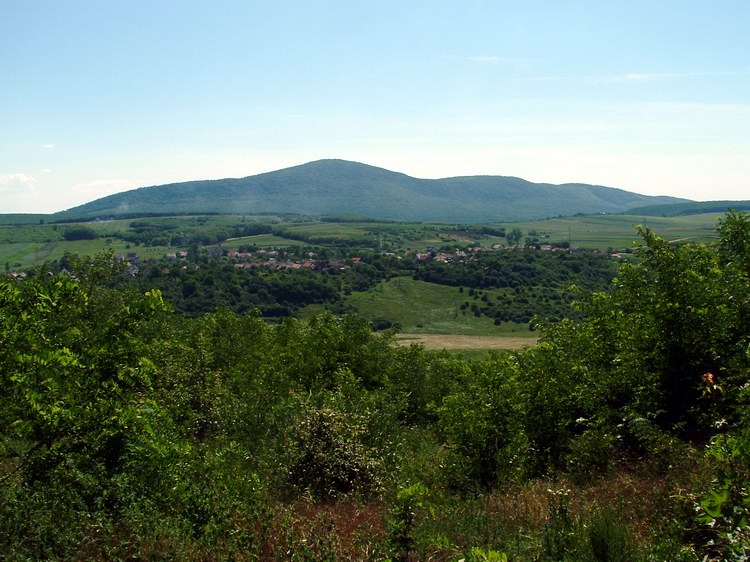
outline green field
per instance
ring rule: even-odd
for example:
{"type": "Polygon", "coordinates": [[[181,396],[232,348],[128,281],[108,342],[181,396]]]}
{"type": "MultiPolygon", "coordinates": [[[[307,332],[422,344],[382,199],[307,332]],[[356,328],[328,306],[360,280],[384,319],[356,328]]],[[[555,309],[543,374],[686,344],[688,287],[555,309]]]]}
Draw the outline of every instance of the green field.
{"type": "Polygon", "coordinates": [[[667,240],[687,240],[697,242],[718,240],[715,230],[716,222],[721,215],[713,213],[696,215],[673,217],[659,217],[624,215],[591,215],[576,217],[555,218],[539,221],[505,224],[507,228],[519,228],[526,234],[530,230],[536,230],[542,241],[547,240],[554,242],[569,241],[572,247],[576,247],[606,249],[610,247],[623,249],[631,247],[639,238],[634,226],[640,224],[653,230],[667,240]]]}
{"type": "MultiPolygon", "coordinates": [[[[609,248],[624,249],[632,247],[639,239],[635,226],[639,224],[652,229],[668,240],[687,240],[701,242],[716,240],[715,226],[720,214],[707,213],[698,215],[662,217],[624,215],[594,215],[554,218],[544,220],[493,225],[508,230],[519,227],[525,237],[535,231],[541,243],[569,242],[572,247],[605,250],[609,248]]],[[[497,244],[507,244],[506,239],[498,236],[478,235],[472,227],[434,223],[320,223],[288,226],[287,231],[314,237],[335,239],[362,238],[373,237],[383,246],[420,251],[429,247],[458,246],[477,244],[487,247],[497,244]]]]}
{"type": "MultiPolygon", "coordinates": [[[[51,259],[59,259],[65,252],[92,253],[111,246],[118,253],[128,251],[127,244],[121,237],[134,233],[134,225],[148,224],[168,238],[177,234],[189,236],[208,236],[246,225],[261,223],[277,229],[275,233],[231,238],[220,243],[226,249],[235,249],[242,245],[254,245],[264,247],[288,247],[312,243],[318,245],[336,245],[349,240],[373,248],[398,252],[418,252],[429,248],[506,245],[508,240],[499,236],[482,234],[479,226],[431,223],[379,222],[328,222],[304,216],[274,216],[212,215],[132,218],[72,224],[41,224],[36,215],[0,215],[0,263],[9,263],[11,267],[30,267],[51,259]],[[92,241],[68,242],[63,240],[65,230],[82,225],[95,232],[99,239],[92,241]]],[[[570,242],[571,246],[592,249],[628,249],[639,239],[634,225],[643,224],[669,240],[709,241],[716,240],[715,226],[720,214],[709,213],[699,215],[660,217],[621,215],[592,215],[549,219],[538,221],[492,225],[496,229],[522,229],[522,243],[532,234],[542,243],[570,242]]],[[[169,248],[156,240],[153,245],[130,246],[131,251],[137,250],[140,257],[159,257],[167,252],[185,249],[187,244],[169,248]]]]}
{"type": "Polygon", "coordinates": [[[119,240],[115,239],[108,243],[103,239],[96,240],[37,242],[6,244],[0,244],[0,264],[6,264],[13,269],[24,269],[36,266],[52,260],[59,260],[67,253],[83,255],[92,255],[101,251],[111,249],[117,254],[124,254],[128,252],[134,252],[142,259],[150,259],[163,257],[168,252],[173,252],[180,249],[164,247],[136,247],[119,240]]]}
{"type": "Polygon", "coordinates": [[[0,214],[0,225],[17,225],[40,224],[51,219],[53,215],[43,214],[19,213],[13,214],[0,214]]]}
{"type": "Polygon", "coordinates": [[[305,245],[305,243],[301,241],[284,238],[271,234],[263,234],[259,235],[228,239],[219,245],[228,250],[235,250],[242,246],[272,247],[276,248],[305,245]]]}
{"type": "MultiPolygon", "coordinates": [[[[415,281],[408,277],[398,277],[386,282],[382,282],[369,291],[361,293],[354,293],[346,298],[345,302],[354,307],[361,316],[370,321],[386,319],[395,324],[399,324],[402,332],[413,334],[451,334],[477,336],[535,336],[526,325],[507,323],[495,325],[494,320],[485,316],[477,317],[470,312],[460,310],[461,304],[467,300],[466,295],[459,292],[458,288],[419,281],[415,281]]],[[[498,291],[487,290],[492,299],[498,291]]]]}

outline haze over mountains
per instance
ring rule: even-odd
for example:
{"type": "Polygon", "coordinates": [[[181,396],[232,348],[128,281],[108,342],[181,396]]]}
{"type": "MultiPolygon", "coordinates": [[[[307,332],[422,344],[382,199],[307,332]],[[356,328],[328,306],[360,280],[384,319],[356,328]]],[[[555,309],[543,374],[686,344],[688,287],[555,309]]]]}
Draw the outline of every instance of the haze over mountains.
{"type": "Polygon", "coordinates": [[[58,218],[89,218],[152,213],[294,213],[324,215],[353,215],[380,219],[472,223],[538,219],[552,216],[597,213],[620,213],[635,207],[684,203],[690,200],[664,196],[648,196],[608,187],[575,183],[558,185],[530,182],[517,177],[494,176],[475,176],[438,179],[421,179],[369,165],[343,160],[330,159],[317,161],[276,171],[235,179],[193,181],[141,188],[108,196],[56,214],[58,218]]]}

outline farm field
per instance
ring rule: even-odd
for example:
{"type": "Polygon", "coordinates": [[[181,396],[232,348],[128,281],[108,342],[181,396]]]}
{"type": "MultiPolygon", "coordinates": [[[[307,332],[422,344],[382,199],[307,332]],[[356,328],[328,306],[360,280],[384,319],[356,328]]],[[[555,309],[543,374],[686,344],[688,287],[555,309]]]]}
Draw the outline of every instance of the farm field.
{"type": "Polygon", "coordinates": [[[123,241],[115,239],[108,242],[102,238],[93,240],[36,242],[5,244],[0,244],[0,263],[6,264],[15,269],[26,269],[41,265],[49,261],[61,259],[66,253],[85,255],[92,255],[111,248],[117,255],[135,250],[141,259],[153,259],[163,257],[166,252],[175,251],[175,248],[165,247],[134,247],[123,241]]]}
{"type": "MultiPolygon", "coordinates": [[[[125,240],[139,229],[150,228],[155,232],[152,243],[129,248],[145,258],[158,257],[169,251],[185,250],[191,240],[220,238],[216,244],[228,249],[235,249],[242,245],[256,245],[260,247],[291,247],[305,244],[332,245],[347,243],[353,247],[360,245],[385,251],[424,251],[429,248],[506,245],[508,240],[498,235],[485,233],[481,225],[389,222],[331,222],[303,216],[235,215],[212,215],[133,218],[68,224],[44,224],[44,215],[0,215],[0,262],[15,268],[28,268],[52,259],[59,259],[65,252],[94,253],[109,246],[119,253],[129,249],[125,240]],[[64,241],[65,229],[83,227],[92,231],[99,239],[92,241],[64,241]],[[253,224],[266,226],[271,232],[221,239],[221,234],[253,224]]],[[[532,234],[541,243],[571,242],[571,246],[589,249],[628,249],[639,239],[634,225],[641,224],[653,229],[669,240],[715,241],[716,212],[697,215],[670,217],[656,217],[625,215],[592,215],[493,225],[489,230],[500,231],[518,228],[523,232],[522,244],[532,234]]]]}
{"type": "Polygon", "coordinates": [[[639,238],[634,226],[640,224],[657,232],[664,238],[670,240],[689,240],[695,242],[705,242],[717,240],[718,236],[715,231],[716,222],[720,215],[716,213],[703,214],[675,217],[661,217],[626,215],[593,215],[547,219],[540,221],[513,223],[503,226],[520,228],[524,232],[535,229],[541,236],[548,235],[550,241],[569,241],[572,247],[580,247],[594,249],[618,248],[622,249],[630,247],[639,238]]]}
{"type": "Polygon", "coordinates": [[[300,246],[304,245],[304,242],[280,237],[272,234],[261,234],[257,235],[227,239],[221,243],[221,247],[230,250],[236,250],[242,246],[273,247],[280,248],[285,247],[300,246]]]}

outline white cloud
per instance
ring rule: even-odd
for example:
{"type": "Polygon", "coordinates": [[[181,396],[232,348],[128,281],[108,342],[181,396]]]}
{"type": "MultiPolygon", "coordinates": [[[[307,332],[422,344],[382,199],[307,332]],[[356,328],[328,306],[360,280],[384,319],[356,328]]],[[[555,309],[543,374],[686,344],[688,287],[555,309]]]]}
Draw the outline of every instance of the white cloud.
{"type": "Polygon", "coordinates": [[[55,145],[53,144],[46,144],[42,146],[45,149],[50,150],[55,148],[55,145]]]}
{"type": "Polygon", "coordinates": [[[601,83],[614,82],[639,82],[688,79],[693,78],[725,76],[741,76],[750,74],[750,71],[697,71],[695,72],[669,72],[657,73],[635,72],[618,75],[559,75],[541,76],[518,78],[522,81],[537,82],[570,82],[575,81],[601,83]]]}
{"type": "Polygon", "coordinates": [[[23,173],[13,173],[15,174],[1,175],[0,178],[0,193],[11,194],[34,192],[36,187],[36,179],[33,177],[23,173]]]}
{"type": "Polygon", "coordinates": [[[97,198],[134,188],[136,184],[130,180],[122,179],[101,179],[89,182],[79,183],[73,186],[72,191],[79,195],[87,197],[97,198]]]}

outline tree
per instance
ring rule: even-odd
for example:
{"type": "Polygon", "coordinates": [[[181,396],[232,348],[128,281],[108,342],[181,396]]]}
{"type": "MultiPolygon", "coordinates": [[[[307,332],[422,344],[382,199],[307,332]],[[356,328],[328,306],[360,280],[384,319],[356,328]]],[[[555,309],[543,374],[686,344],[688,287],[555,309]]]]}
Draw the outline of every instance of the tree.
{"type": "Polygon", "coordinates": [[[521,384],[528,410],[536,413],[526,420],[526,433],[536,454],[536,470],[542,472],[550,466],[561,466],[566,462],[606,463],[607,448],[621,447],[639,455],[656,448],[657,442],[675,436],[702,443],[716,432],[716,422],[730,423],[743,417],[739,407],[750,361],[746,353],[750,329],[750,282],[737,266],[745,256],[743,238],[747,216],[737,215],[720,222],[720,252],[704,244],[671,244],[647,229],[640,229],[644,244],[638,252],[641,258],[622,265],[609,291],[579,296],[579,318],[545,326],[539,345],[519,355],[521,384]],[[721,401],[706,395],[707,381],[721,389],[721,401]]]}
{"type": "Polygon", "coordinates": [[[148,325],[166,306],[158,291],[141,294],[129,291],[99,292],[67,276],[37,276],[21,283],[0,280],[0,382],[4,390],[0,404],[0,440],[14,445],[0,449],[0,457],[19,473],[26,485],[34,486],[62,479],[91,499],[103,496],[113,474],[122,469],[128,446],[147,433],[152,419],[160,414],[149,398],[154,365],[148,358],[149,343],[158,333],[148,325]]]}
{"type": "Polygon", "coordinates": [[[76,227],[67,228],[63,235],[64,239],[68,241],[87,240],[92,240],[98,237],[97,233],[92,229],[88,227],[84,226],[80,226],[76,227]]]}
{"type": "Polygon", "coordinates": [[[750,214],[731,210],[724,218],[719,220],[717,228],[720,235],[719,251],[722,262],[726,265],[733,264],[734,267],[738,267],[745,275],[750,275],[750,214]]]}
{"type": "Polygon", "coordinates": [[[506,238],[509,244],[513,246],[518,246],[523,236],[523,233],[521,229],[516,227],[506,233],[506,238]]]}
{"type": "Polygon", "coordinates": [[[457,386],[456,390],[444,398],[438,410],[439,419],[438,426],[447,443],[449,451],[448,462],[449,479],[458,487],[471,489],[478,486],[485,489],[491,488],[504,478],[522,474],[527,446],[523,425],[525,414],[521,403],[516,370],[510,360],[493,358],[474,365],[471,371],[457,386]]]}

